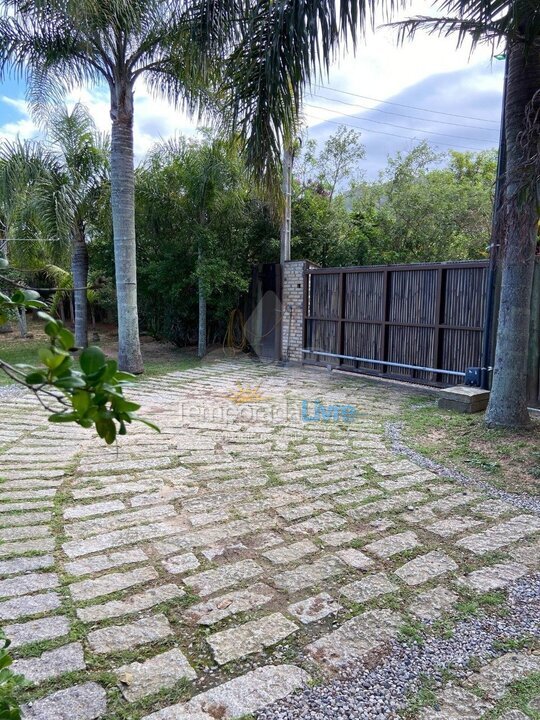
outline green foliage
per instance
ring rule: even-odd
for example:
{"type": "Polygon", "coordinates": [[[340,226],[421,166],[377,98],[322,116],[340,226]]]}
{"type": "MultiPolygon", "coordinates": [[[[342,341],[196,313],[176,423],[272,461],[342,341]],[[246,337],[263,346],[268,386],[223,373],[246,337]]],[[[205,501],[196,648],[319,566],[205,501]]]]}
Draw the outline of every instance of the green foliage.
{"type": "MultiPolygon", "coordinates": [[[[33,391],[40,402],[50,413],[49,420],[56,423],[73,422],[85,428],[95,427],[98,434],[108,444],[113,443],[118,435],[126,435],[126,425],[138,419],[158,431],[158,427],[135,415],[141,405],[127,400],[123,394],[123,385],[133,380],[133,376],[119,371],[116,361],[107,359],[100,348],[93,346],[84,349],[79,356],[80,369],[76,369],[73,354],[76,349],[74,334],[59,321],[42,310],[47,307],[36,291],[19,289],[10,296],[0,292],[0,323],[6,321],[14,310],[20,308],[38,310],[38,315],[45,323],[44,329],[50,344],[39,348],[38,353],[41,364],[37,366],[29,365],[11,366],[0,358],[0,368],[13,379],[33,391]]],[[[7,267],[7,261],[1,257],[3,268],[7,267]]]]}
{"type": "MultiPolygon", "coordinates": [[[[13,316],[14,311],[21,307],[36,309],[43,309],[47,307],[40,299],[39,293],[29,289],[18,289],[10,296],[0,291],[0,325],[8,322],[13,316]]],[[[2,257],[0,261],[6,262],[2,257]]]]}
{"type": "Polygon", "coordinates": [[[428,144],[422,143],[406,154],[398,153],[388,160],[388,164],[377,182],[355,184],[354,178],[360,176],[358,164],[363,156],[363,148],[357,139],[351,138],[348,147],[342,144],[342,131],[329,138],[320,154],[314,141],[308,141],[298,162],[292,204],[292,249],[294,258],[306,258],[325,266],[386,264],[485,258],[490,240],[493,184],[496,170],[496,152],[464,153],[453,151],[446,155],[436,154],[428,144]]]}
{"type": "Polygon", "coordinates": [[[20,712],[16,698],[16,693],[18,689],[23,687],[26,683],[24,676],[16,674],[9,668],[13,661],[8,651],[10,642],[6,637],[4,632],[0,627],[0,720],[20,720],[20,712]]]}
{"type": "MultiPolygon", "coordinates": [[[[251,264],[274,260],[279,256],[278,229],[266,203],[254,193],[248,182],[247,174],[236,145],[204,134],[200,141],[176,140],[156,146],[144,164],[136,173],[136,224],[138,241],[139,303],[142,325],[156,337],[170,340],[178,345],[193,343],[197,335],[197,284],[202,277],[208,305],[208,336],[211,342],[223,336],[230,311],[238,305],[251,277],[251,264]]],[[[105,233],[90,249],[94,269],[105,275],[112,274],[109,236],[105,233]]]]}
{"type": "Polygon", "coordinates": [[[359,233],[363,236],[367,264],[377,264],[476,259],[486,257],[491,232],[492,190],[496,168],[496,152],[466,153],[450,152],[446,166],[441,165],[445,157],[437,154],[424,142],[406,154],[398,153],[389,163],[378,182],[355,189],[352,194],[352,207],[359,233]]]}
{"type": "Polygon", "coordinates": [[[126,423],[130,423],[134,420],[140,420],[157,430],[156,426],[138,417],[135,413],[141,406],[136,403],[128,401],[123,395],[123,387],[125,383],[133,380],[133,376],[127,373],[119,372],[116,361],[107,359],[101,349],[95,346],[90,346],[82,351],[79,358],[80,370],[75,369],[72,354],[75,342],[74,335],[62,323],[43,312],[38,312],[39,317],[45,321],[45,331],[50,340],[49,347],[41,348],[38,353],[41,361],[41,366],[20,366],[25,372],[25,383],[38,393],[45,388],[53,388],[60,391],[64,397],[56,396],[57,400],[64,406],[62,410],[50,413],[49,420],[57,423],[74,422],[85,428],[95,427],[99,436],[109,444],[115,441],[117,434],[126,435],[126,423]]]}

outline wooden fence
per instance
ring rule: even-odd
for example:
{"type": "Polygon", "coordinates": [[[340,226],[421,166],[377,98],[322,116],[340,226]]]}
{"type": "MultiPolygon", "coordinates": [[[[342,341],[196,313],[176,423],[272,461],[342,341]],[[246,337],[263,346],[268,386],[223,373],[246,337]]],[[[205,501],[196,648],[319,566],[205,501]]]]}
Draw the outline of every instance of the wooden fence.
{"type": "Polygon", "coordinates": [[[304,288],[304,360],[308,363],[330,365],[343,369],[435,385],[447,385],[463,382],[463,376],[450,372],[463,373],[469,367],[481,366],[482,344],[487,274],[487,261],[428,264],[307,269],[304,288]],[[415,366],[428,369],[406,368],[398,365],[415,366]]]}

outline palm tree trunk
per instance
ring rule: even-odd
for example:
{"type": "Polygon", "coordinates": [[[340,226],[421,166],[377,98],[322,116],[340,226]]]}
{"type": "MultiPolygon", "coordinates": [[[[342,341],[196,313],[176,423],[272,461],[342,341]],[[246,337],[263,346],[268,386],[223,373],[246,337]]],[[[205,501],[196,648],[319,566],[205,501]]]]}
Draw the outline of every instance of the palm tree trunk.
{"type": "Polygon", "coordinates": [[[489,426],[525,427],[530,421],[527,409],[527,360],[535,249],[537,244],[538,214],[536,199],[536,167],[528,161],[532,155],[522,144],[527,114],[533,103],[539,104],[536,94],[540,88],[540,49],[536,48],[527,51],[522,43],[516,43],[509,48],[508,87],[506,101],[506,130],[507,164],[504,205],[502,212],[504,227],[504,240],[502,244],[502,278],[496,349],[492,387],[485,420],[489,426]]]}
{"type": "Polygon", "coordinates": [[[26,338],[27,334],[27,324],[26,309],[22,306],[18,311],[19,330],[21,338],[26,338]]]}
{"type": "Polygon", "coordinates": [[[78,227],[74,229],[72,237],[72,258],[71,263],[74,289],[73,294],[74,305],[75,337],[75,342],[78,347],[87,347],[88,343],[88,307],[87,296],[88,268],[89,264],[88,257],[88,251],[83,227],[78,227]]]}
{"type": "Polygon", "coordinates": [[[198,357],[201,358],[205,356],[207,351],[206,339],[207,335],[207,307],[206,294],[203,279],[200,273],[203,257],[202,245],[200,241],[198,251],[199,274],[198,285],[199,317],[198,328],[198,357]]]}
{"type": "Polygon", "coordinates": [[[142,373],[144,369],[140,347],[138,320],[134,188],[133,115],[133,86],[126,80],[111,83],[111,115],[112,123],[111,146],[111,193],[118,320],[118,363],[121,370],[137,373],[142,373]]]}

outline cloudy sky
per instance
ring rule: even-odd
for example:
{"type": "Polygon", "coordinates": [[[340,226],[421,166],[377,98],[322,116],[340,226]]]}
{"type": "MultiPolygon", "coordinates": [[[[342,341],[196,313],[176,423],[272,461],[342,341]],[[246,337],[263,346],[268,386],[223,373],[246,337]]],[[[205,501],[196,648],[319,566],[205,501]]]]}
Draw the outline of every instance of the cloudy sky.
{"type": "MultiPolygon", "coordinates": [[[[364,168],[367,177],[375,177],[384,166],[388,155],[411,147],[420,140],[427,140],[440,151],[455,149],[481,150],[497,146],[503,79],[503,62],[492,58],[490,46],[480,46],[471,56],[469,47],[456,49],[455,39],[432,37],[419,33],[413,41],[397,47],[395,29],[380,28],[361,43],[355,55],[348,51],[334,64],[329,77],[322,78],[306,97],[303,116],[311,136],[322,143],[341,123],[359,130],[366,148],[364,168]]],[[[177,134],[195,134],[196,126],[189,118],[166,103],[150,96],[141,83],[136,89],[136,108],[135,147],[137,159],[141,159],[155,141],[177,134]]],[[[38,131],[27,111],[24,86],[12,79],[0,84],[0,136],[13,138],[18,135],[25,138],[37,135],[38,131]]],[[[109,127],[108,94],[105,88],[81,89],[71,95],[69,102],[81,101],[89,106],[99,128],[106,131],[109,127]]],[[[405,15],[428,13],[428,2],[417,0],[405,15]]]]}

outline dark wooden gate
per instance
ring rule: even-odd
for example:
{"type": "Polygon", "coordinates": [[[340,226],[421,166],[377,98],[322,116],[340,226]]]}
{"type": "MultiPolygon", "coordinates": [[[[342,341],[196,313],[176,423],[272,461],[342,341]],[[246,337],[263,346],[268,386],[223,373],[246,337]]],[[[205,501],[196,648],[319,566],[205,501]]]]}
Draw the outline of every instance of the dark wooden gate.
{"type": "Polygon", "coordinates": [[[310,269],[306,271],[304,314],[304,362],[334,366],[338,368],[434,385],[448,385],[462,382],[465,368],[481,365],[482,342],[487,273],[487,261],[310,269]]]}

